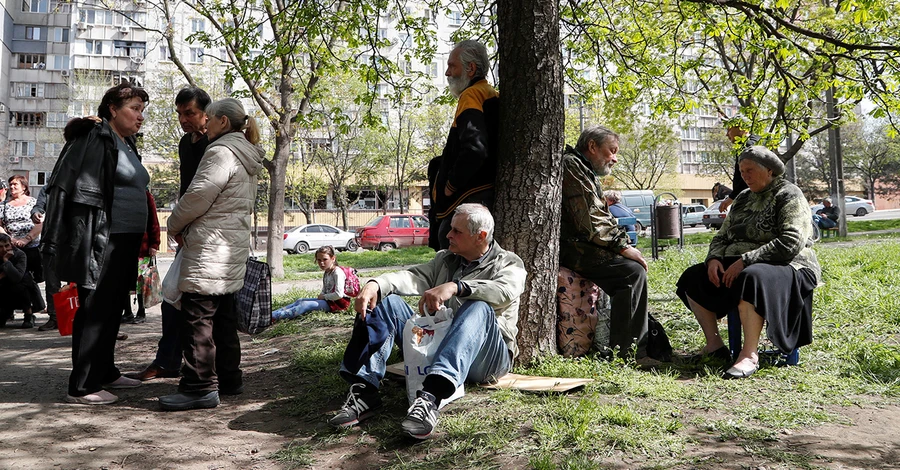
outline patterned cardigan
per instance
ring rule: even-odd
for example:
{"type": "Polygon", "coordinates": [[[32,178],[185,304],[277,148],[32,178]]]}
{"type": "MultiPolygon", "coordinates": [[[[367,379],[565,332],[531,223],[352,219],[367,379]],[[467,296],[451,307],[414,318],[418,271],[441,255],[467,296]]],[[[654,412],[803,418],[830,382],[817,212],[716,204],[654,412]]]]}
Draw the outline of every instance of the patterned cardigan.
{"type": "Polygon", "coordinates": [[[742,191],[736,198],[719,232],[712,240],[706,260],[737,256],[741,257],[745,267],[755,263],[788,264],[797,269],[808,268],[814,272],[817,282],[821,282],[821,269],[812,247],[812,219],[806,199],[799,188],[782,177],[776,177],[768,186],[758,193],[747,190],[742,191]]]}

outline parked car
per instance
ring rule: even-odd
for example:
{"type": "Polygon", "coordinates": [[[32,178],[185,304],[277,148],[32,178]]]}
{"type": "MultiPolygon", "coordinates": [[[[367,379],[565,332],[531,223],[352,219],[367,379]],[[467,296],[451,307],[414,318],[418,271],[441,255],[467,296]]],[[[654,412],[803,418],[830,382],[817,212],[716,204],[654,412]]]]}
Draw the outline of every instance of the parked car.
{"type": "MultiPolygon", "coordinates": [[[[847,215],[853,215],[859,217],[864,216],[875,211],[875,209],[873,201],[853,196],[845,196],[845,210],[847,215]]],[[[811,207],[811,213],[814,215],[825,207],[821,204],[817,204],[812,206],[811,207]]]]}
{"type": "Polygon", "coordinates": [[[640,232],[651,225],[651,208],[654,203],[654,193],[650,190],[624,190],[622,193],[622,202],[633,211],[637,220],[636,227],[636,231],[640,232]]]}
{"type": "Polygon", "coordinates": [[[402,214],[398,215],[385,215],[376,217],[356,232],[356,242],[365,249],[377,249],[381,251],[388,251],[392,249],[411,246],[427,246],[429,235],[429,222],[425,216],[412,214],[402,214]]]}
{"type": "Polygon", "coordinates": [[[701,204],[690,204],[686,205],[682,205],[682,217],[683,225],[687,225],[691,227],[695,227],[699,224],[703,223],[703,214],[707,208],[701,204]]]}
{"type": "Polygon", "coordinates": [[[716,229],[720,228],[726,217],[727,211],[724,213],[720,213],[719,208],[722,200],[720,200],[712,203],[702,214],[702,224],[708,229],[716,229]]]}
{"type": "Polygon", "coordinates": [[[308,224],[296,227],[285,232],[284,236],[283,249],[290,253],[306,253],[311,249],[316,249],[323,246],[330,245],[337,250],[345,250],[354,251],[360,247],[355,239],[356,235],[353,231],[345,231],[328,224],[308,224]]]}

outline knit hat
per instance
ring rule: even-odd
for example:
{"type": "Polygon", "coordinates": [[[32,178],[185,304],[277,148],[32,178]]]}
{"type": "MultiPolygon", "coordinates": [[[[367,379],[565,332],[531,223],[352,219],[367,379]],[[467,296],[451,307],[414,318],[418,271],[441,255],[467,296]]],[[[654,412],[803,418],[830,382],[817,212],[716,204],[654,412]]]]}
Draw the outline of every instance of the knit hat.
{"type": "Polygon", "coordinates": [[[772,170],[774,176],[779,176],[783,174],[785,170],[784,164],[781,160],[775,153],[763,146],[757,146],[759,145],[746,148],[739,156],[739,162],[745,159],[749,159],[758,163],[764,167],[772,170]]]}

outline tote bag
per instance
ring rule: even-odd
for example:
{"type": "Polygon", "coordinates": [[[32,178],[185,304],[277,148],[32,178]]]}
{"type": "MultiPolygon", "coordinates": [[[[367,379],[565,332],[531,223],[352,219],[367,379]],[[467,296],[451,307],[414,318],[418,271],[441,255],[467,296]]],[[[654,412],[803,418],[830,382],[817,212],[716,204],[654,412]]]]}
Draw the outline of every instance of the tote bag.
{"type": "MultiPolygon", "coordinates": [[[[439,347],[451,325],[452,313],[449,309],[442,309],[433,316],[429,315],[425,316],[413,315],[405,324],[403,334],[403,353],[406,377],[407,394],[410,405],[415,401],[417,392],[423,388],[423,383],[439,347]]],[[[446,404],[463,396],[465,387],[461,383],[450,397],[441,401],[441,408],[446,404]]]]}
{"type": "Polygon", "coordinates": [[[138,269],[138,281],[136,290],[137,294],[143,296],[143,304],[146,309],[157,305],[162,302],[162,290],[160,277],[155,257],[144,257],[139,260],[138,269]]]}
{"type": "Polygon", "coordinates": [[[57,324],[59,332],[61,336],[67,336],[72,334],[74,318],[80,306],[77,287],[75,283],[70,283],[55,294],[52,297],[57,317],[57,324]]]}
{"type": "Polygon", "coordinates": [[[247,264],[243,287],[235,296],[235,309],[238,314],[238,330],[250,334],[259,333],[272,324],[272,303],[271,273],[267,263],[260,261],[254,257],[247,259],[247,264]]]}

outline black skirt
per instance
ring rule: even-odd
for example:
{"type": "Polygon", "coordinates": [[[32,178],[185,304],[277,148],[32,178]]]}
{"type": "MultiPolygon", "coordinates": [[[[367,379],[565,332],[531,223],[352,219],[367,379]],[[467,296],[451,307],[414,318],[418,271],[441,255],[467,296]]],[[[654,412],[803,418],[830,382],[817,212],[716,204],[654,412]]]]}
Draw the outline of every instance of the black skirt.
{"type": "MultiPolygon", "coordinates": [[[[676,284],[676,293],[689,309],[688,297],[701,306],[715,313],[719,319],[725,316],[743,300],[753,305],[757,313],[766,320],[768,339],[781,351],[788,352],[812,342],[812,313],[813,291],[817,284],[814,273],[808,269],[797,269],[789,265],[777,265],[761,263],[746,266],[729,289],[722,284],[718,288],[709,281],[706,263],[700,263],[687,269],[676,284]]],[[[723,260],[723,265],[726,269],[739,258],[723,260]]]]}

